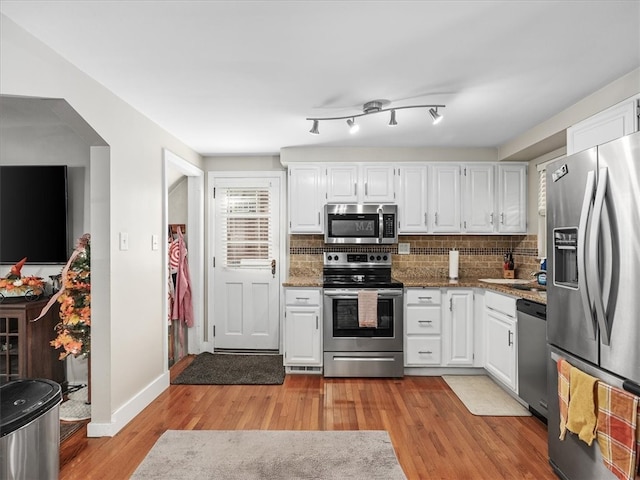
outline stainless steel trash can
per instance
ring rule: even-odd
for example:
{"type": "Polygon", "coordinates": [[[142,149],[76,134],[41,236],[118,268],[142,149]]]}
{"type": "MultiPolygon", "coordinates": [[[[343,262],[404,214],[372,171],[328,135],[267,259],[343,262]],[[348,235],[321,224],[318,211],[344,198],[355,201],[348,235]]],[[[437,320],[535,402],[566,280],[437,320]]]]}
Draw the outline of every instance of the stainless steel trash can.
{"type": "Polygon", "coordinates": [[[27,379],[12,381],[0,386],[0,478],[10,480],[59,479],[59,460],[60,426],[59,409],[62,398],[61,388],[58,383],[44,379],[27,379]]]}

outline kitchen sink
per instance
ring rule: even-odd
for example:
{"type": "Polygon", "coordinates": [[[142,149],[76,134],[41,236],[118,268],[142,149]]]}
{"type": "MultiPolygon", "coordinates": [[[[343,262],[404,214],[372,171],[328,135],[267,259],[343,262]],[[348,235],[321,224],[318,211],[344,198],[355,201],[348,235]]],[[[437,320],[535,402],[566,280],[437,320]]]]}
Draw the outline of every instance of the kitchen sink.
{"type": "Polygon", "coordinates": [[[525,291],[538,292],[546,292],[546,287],[544,286],[539,285],[521,284],[515,284],[510,286],[512,287],[512,288],[525,291]]]}

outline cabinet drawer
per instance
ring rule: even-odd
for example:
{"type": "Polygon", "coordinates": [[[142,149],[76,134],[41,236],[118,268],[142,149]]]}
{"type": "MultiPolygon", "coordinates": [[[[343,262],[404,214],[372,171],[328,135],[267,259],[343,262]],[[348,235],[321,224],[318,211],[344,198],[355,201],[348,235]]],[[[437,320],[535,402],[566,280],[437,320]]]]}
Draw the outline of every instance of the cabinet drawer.
{"type": "Polygon", "coordinates": [[[428,305],[440,305],[441,301],[441,291],[438,289],[408,289],[406,293],[406,300],[407,304],[428,305]]]}
{"type": "Polygon", "coordinates": [[[434,336],[432,337],[407,337],[406,342],[405,361],[407,365],[421,366],[422,365],[441,365],[441,336],[434,336]]]}
{"type": "Polygon", "coordinates": [[[285,301],[286,305],[311,305],[315,306],[320,305],[320,291],[317,289],[287,289],[285,295],[285,301]]]}
{"type": "Polygon", "coordinates": [[[488,290],[485,294],[485,307],[505,314],[515,319],[516,317],[516,298],[510,296],[497,293],[488,290]]]}
{"type": "Polygon", "coordinates": [[[440,306],[407,306],[406,331],[407,334],[441,334],[441,310],[440,306]]]}

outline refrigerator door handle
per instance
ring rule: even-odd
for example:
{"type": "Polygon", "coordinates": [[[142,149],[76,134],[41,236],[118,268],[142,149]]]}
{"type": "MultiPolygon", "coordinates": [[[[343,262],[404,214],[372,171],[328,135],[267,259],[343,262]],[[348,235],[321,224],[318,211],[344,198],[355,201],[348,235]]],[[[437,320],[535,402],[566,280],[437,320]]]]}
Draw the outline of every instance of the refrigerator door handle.
{"type": "Polygon", "coordinates": [[[593,194],[595,186],[595,173],[593,170],[588,172],[578,228],[577,255],[578,290],[581,298],[587,325],[587,334],[589,339],[596,340],[596,328],[589,294],[587,278],[588,278],[586,261],[587,255],[586,249],[588,232],[587,227],[588,222],[593,199],[593,194]]]}
{"type": "Polygon", "coordinates": [[[602,214],[608,181],[608,168],[600,168],[598,174],[599,178],[594,202],[593,213],[589,237],[591,245],[589,249],[589,261],[590,267],[588,273],[587,282],[595,304],[595,309],[596,317],[600,332],[601,340],[604,345],[610,346],[610,331],[607,320],[604,306],[602,286],[600,280],[600,275],[598,254],[599,250],[599,242],[602,226],[602,214]]]}

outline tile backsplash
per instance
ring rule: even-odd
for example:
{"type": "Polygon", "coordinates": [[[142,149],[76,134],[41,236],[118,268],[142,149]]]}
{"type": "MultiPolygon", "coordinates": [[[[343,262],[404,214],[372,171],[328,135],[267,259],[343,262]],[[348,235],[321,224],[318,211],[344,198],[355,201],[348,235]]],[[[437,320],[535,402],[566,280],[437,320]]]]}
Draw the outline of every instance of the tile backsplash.
{"type": "Polygon", "coordinates": [[[397,245],[332,245],[324,244],[324,237],[320,235],[290,235],[290,268],[289,272],[291,276],[318,276],[322,274],[323,254],[329,251],[349,252],[353,251],[378,252],[392,253],[393,273],[397,275],[442,278],[448,277],[449,250],[459,250],[459,278],[498,278],[502,276],[504,254],[513,250],[516,278],[531,278],[531,274],[539,269],[536,235],[473,235],[444,235],[400,236],[399,243],[409,243],[411,253],[399,255],[397,245]]]}

